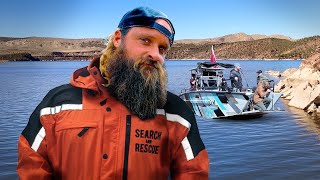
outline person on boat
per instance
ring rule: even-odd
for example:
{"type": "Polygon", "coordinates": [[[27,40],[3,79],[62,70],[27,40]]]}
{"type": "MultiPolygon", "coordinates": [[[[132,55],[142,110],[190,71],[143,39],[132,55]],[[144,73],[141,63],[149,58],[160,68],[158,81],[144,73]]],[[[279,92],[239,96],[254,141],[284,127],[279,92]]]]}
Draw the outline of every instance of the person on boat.
{"type": "Polygon", "coordinates": [[[239,63],[235,63],[234,66],[234,67],[230,72],[231,87],[234,92],[240,92],[242,89],[242,81],[241,72],[240,74],[241,67],[239,63]]]}
{"type": "Polygon", "coordinates": [[[265,111],[270,103],[271,102],[271,98],[268,98],[267,95],[272,91],[269,89],[269,85],[270,85],[268,81],[264,80],[259,82],[257,87],[254,93],[253,100],[254,105],[255,109],[262,110],[260,111],[265,111]]]}
{"type": "Polygon", "coordinates": [[[196,88],[196,80],[197,82],[196,78],[196,74],[193,73],[191,76],[190,83],[190,88],[191,90],[195,90],[196,88]]]}
{"type": "Polygon", "coordinates": [[[255,73],[259,74],[257,76],[257,85],[258,85],[260,81],[269,81],[269,79],[265,76],[263,75],[262,70],[259,70],[255,73]]]}
{"type": "Polygon", "coordinates": [[[164,13],[147,7],[140,7],[127,12],[123,17],[114,33],[109,37],[107,47],[103,51],[101,57],[94,58],[87,67],[76,70],[73,74],[70,83],[53,89],[47,94],[31,115],[28,124],[21,134],[18,141],[18,157],[17,172],[20,179],[131,179],[168,179],[169,175],[173,179],[208,179],[209,160],[207,151],[201,139],[194,114],[184,101],[172,93],[166,90],[167,84],[167,77],[164,62],[165,57],[174,40],[175,31],[171,22],[164,13]]]}

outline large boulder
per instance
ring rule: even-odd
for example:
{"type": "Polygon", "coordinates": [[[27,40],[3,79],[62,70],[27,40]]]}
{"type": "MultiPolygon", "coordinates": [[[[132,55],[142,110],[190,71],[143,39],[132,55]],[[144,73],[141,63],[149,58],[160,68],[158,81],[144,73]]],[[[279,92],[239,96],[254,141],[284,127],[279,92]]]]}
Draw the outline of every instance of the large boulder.
{"type": "Polygon", "coordinates": [[[283,77],[285,78],[288,77],[294,73],[294,72],[298,70],[298,68],[290,68],[286,70],[280,74],[282,78],[283,77]]]}
{"type": "Polygon", "coordinates": [[[311,83],[305,82],[295,88],[295,89],[291,94],[291,100],[290,100],[288,105],[291,106],[299,108],[305,110],[309,108],[309,107],[315,100],[320,94],[320,84],[314,85],[309,84],[311,83]]]}
{"type": "Polygon", "coordinates": [[[291,106],[302,109],[308,112],[308,114],[313,113],[320,113],[320,53],[317,49],[317,52],[309,58],[305,60],[300,66],[299,69],[288,70],[286,74],[291,74],[286,78],[280,81],[275,87],[275,91],[281,92],[283,95],[282,97],[289,100],[288,106],[291,106]]]}

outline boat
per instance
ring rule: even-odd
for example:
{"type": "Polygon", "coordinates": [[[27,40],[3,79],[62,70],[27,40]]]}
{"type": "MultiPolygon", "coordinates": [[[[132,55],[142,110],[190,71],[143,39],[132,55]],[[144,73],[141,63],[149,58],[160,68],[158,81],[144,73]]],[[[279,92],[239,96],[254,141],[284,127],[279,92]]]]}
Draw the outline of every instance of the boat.
{"type": "Polygon", "coordinates": [[[270,92],[267,97],[271,98],[272,100],[268,106],[266,111],[262,111],[255,106],[253,102],[254,89],[248,87],[240,92],[236,92],[228,87],[228,81],[231,80],[224,77],[224,73],[227,69],[234,68],[234,64],[219,63],[215,62],[204,62],[198,63],[196,68],[190,70],[192,79],[190,80],[191,88],[183,89],[180,94],[179,97],[184,100],[197,116],[200,116],[207,119],[223,118],[238,119],[248,119],[260,117],[267,113],[275,110],[275,104],[281,96],[281,93],[270,92]]]}

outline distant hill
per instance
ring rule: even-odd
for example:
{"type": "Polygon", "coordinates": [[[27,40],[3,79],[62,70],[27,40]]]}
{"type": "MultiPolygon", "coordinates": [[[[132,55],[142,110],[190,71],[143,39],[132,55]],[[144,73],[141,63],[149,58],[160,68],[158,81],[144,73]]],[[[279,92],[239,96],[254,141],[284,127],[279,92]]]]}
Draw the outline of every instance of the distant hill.
{"type": "Polygon", "coordinates": [[[316,36],[300,39],[294,41],[290,39],[268,38],[262,38],[258,36],[251,37],[245,36],[231,36],[233,37],[230,41],[230,38],[224,38],[224,40],[228,39],[228,43],[224,41],[219,43],[212,41],[203,41],[196,43],[191,43],[188,41],[177,41],[172,47],[167,57],[169,59],[209,59],[211,54],[211,46],[214,45],[215,54],[218,59],[304,59],[308,57],[314,53],[316,49],[320,46],[320,36],[316,36]],[[255,41],[254,38],[258,38],[255,41]],[[236,41],[241,39],[241,41],[236,41]]]}
{"type": "Polygon", "coordinates": [[[86,59],[92,56],[98,55],[105,47],[104,40],[95,38],[79,39],[73,39],[53,38],[39,37],[17,38],[12,38],[0,37],[0,57],[6,55],[10,54],[23,53],[29,53],[33,56],[42,59],[86,59]]]}
{"type": "Polygon", "coordinates": [[[231,34],[220,37],[204,39],[188,39],[178,40],[174,41],[177,43],[188,44],[192,43],[196,44],[211,43],[217,44],[224,43],[238,42],[243,41],[249,41],[263,39],[271,38],[284,39],[292,41],[294,40],[289,37],[281,35],[270,35],[270,36],[258,34],[248,35],[244,33],[237,33],[235,34],[231,34]]]}
{"type": "MultiPolygon", "coordinates": [[[[210,59],[210,48],[213,44],[217,59],[303,59],[308,57],[315,51],[316,47],[320,47],[320,36],[316,36],[295,40],[283,35],[273,35],[269,36],[256,34],[252,35],[248,35],[244,33],[237,33],[214,38],[204,39],[188,39],[175,41],[168,54],[166,59],[210,59]]],[[[29,54],[36,59],[88,59],[94,56],[98,56],[105,47],[105,40],[96,38],[78,39],[49,38],[43,37],[28,37],[24,38],[4,37],[0,37],[0,60],[8,60],[13,59],[17,60],[22,55],[29,54]]]]}

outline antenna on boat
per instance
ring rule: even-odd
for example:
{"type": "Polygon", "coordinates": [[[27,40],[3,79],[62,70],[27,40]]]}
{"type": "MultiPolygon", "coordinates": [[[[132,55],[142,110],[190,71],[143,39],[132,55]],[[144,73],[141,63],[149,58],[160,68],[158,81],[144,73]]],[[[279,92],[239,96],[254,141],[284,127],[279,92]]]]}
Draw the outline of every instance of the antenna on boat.
{"type": "Polygon", "coordinates": [[[247,82],[246,78],[243,73],[241,69],[240,72],[243,76],[246,82],[247,89],[248,88],[249,88],[248,82],[247,82]]]}

